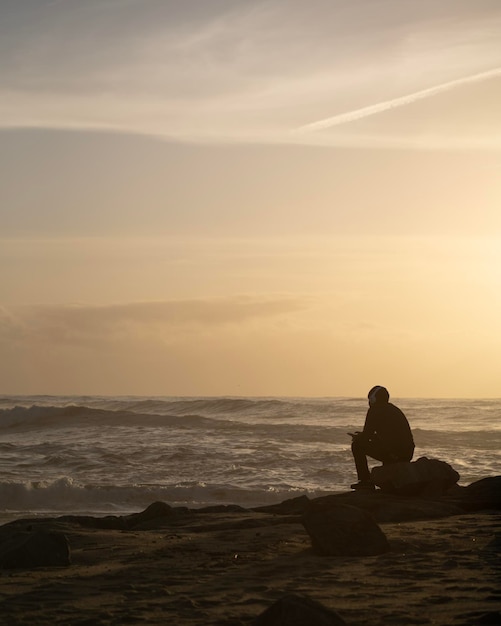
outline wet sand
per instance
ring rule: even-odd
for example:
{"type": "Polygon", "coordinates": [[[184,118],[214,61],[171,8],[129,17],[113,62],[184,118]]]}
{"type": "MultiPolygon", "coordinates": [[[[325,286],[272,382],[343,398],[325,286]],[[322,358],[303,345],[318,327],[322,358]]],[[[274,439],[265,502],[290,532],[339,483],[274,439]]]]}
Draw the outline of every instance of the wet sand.
{"type": "MultiPolygon", "coordinates": [[[[36,520],[36,527],[64,532],[71,547],[71,566],[0,571],[0,623],[8,625],[27,624],[41,626],[51,624],[172,624],[225,626],[248,624],[278,599],[289,593],[305,595],[335,611],[350,625],[371,626],[419,624],[454,625],[501,623],[496,617],[501,609],[501,520],[499,511],[481,511],[422,521],[380,523],[392,549],[383,555],[367,557],[327,557],[314,554],[307,534],[298,515],[279,515],[269,512],[221,510],[180,516],[139,529],[125,530],[92,528],[64,519],[36,520]]],[[[22,529],[31,523],[25,520],[14,523],[22,529]]]]}

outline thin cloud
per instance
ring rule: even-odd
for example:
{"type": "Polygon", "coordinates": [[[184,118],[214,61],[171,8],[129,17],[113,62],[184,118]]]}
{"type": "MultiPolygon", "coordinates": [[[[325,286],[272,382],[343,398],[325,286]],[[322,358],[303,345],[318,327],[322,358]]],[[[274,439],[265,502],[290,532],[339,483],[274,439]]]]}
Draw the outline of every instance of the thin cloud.
{"type": "Polygon", "coordinates": [[[457,87],[473,83],[481,82],[489,79],[501,77],[501,66],[494,69],[484,72],[454,80],[404,96],[396,98],[327,118],[301,126],[293,131],[299,133],[308,133],[346,124],[397,108],[408,105],[423,99],[429,98],[457,87]]]}
{"type": "MultiPolygon", "coordinates": [[[[429,0],[417,3],[358,1],[316,2],[316,11],[298,0],[269,0],[250,3],[222,0],[200,3],[135,0],[90,0],[84,3],[67,0],[56,5],[42,0],[0,12],[0,50],[4,61],[0,94],[0,128],[54,128],[135,133],[188,142],[287,143],[291,141],[320,142],[311,132],[316,125],[345,123],[386,109],[388,102],[355,111],[356,103],[393,89],[426,97],[435,92],[415,92],[420,77],[428,74],[433,82],[445,85],[459,66],[469,75],[501,63],[497,36],[501,15],[491,2],[446,1],[438,6],[429,0]],[[334,100],[349,113],[316,122],[291,133],[303,120],[314,119],[334,100]],[[449,18],[453,6],[455,18],[449,18]]],[[[378,142],[358,136],[349,138],[349,144],[378,142]]],[[[392,102],[391,106],[405,105],[410,96],[392,102]]]]}
{"type": "Polygon", "coordinates": [[[105,306],[89,306],[77,305],[20,307],[12,309],[0,308],[0,343],[10,343],[14,341],[48,341],[54,344],[77,344],[91,340],[112,341],[118,338],[145,332],[149,334],[177,333],[184,328],[192,332],[197,329],[211,328],[246,323],[254,319],[277,318],[305,308],[306,304],[296,297],[279,296],[262,298],[242,297],[136,303],[105,306]]]}

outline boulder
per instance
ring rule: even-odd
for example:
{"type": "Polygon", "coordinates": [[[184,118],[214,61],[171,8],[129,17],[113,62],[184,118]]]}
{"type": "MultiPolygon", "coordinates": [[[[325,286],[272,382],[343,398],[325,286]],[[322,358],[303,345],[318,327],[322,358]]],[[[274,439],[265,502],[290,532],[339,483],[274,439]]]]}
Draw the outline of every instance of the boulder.
{"type": "Polygon", "coordinates": [[[329,506],[324,506],[320,503],[313,503],[302,517],[302,522],[311,540],[314,551],[318,554],[328,556],[370,556],[383,554],[390,549],[386,536],[370,514],[356,507],[343,504],[336,504],[329,506]]]}
{"type": "Polygon", "coordinates": [[[154,527],[171,518],[175,513],[174,509],[166,503],[161,501],[156,501],[151,504],[143,511],[139,513],[126,516],[124,518],[127,528],[134,529],[146,528],[151,526],[154,527]]]}
{"type": "Polygon", "coordinates": [[[263,612],[253,623],[254,626],[346,626],[346,622],[335,612],[306,596],[301,596],[294,594],[290,594],[280,599],[263,612]]]}
{"type": "Polygon", "coordinates": [[[7,537],[0,546],[0,567],[7,569],[58,566],[66,566],[70,564],[70,547],[66,537],[62,532],[38,530],[34,532],[19,532],[7,537]]]}
{"type": "Polygon", "coordinates": [[[501,476],[497,476],[495,477],[488,477],[472,483],[465,488],[468,498],[478,506],[482,505],[482,508],[501,509],[501,476]]]}
{"type": "Polygon", "coordinates": [[[443,496],[432,499],[394,494],[378,489],[374,491],[362,490],[324,496],[311,500],[313,504],[327,508],[342,504],[353,506],[363,510],[370,514],[377,523],[393,523],[441,518],[463,513],[465,509],[454,499],[443,496]]]}
{"type": "Polygon", "coordinates": [[[400,462],[374,467],[371,472],[371,480],[384,491],[401,495],[439,496],[445,494],[460,478],[459,474],[446,462],[422,457],[413,462],[400,462]]]}
{"type": "Polygon", "coordinates": [[[490,510],[497,510],[501,509],[501,476],[495,476],[493,477],[487,477],[472,483],[466,487],[457,486],[446,494],[444,500],[454,503],[467,511],[490,510]]]}

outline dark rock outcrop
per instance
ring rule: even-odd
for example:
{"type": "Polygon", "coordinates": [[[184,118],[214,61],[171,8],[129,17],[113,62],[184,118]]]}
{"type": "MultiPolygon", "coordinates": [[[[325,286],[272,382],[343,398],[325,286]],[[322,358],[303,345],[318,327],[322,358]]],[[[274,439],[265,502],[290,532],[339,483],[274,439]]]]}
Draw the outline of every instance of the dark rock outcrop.
{"type": "Polygon", "coordinates": [[[384,491],[397,494],[404,495],[439,496],[445,493],[458,482],[460,475],[447,462],[422,457],[413,462],[402,462],[383,465],[374,467],[371,472],[371,480],[384,491]]]}
{"type": "Polygon", "coordinates": [[[335,612],[306,596],[302,596],[294,594],[290,594],[280,599],[272,605],[253,621],[253,626],[346,626],[346,622],[335,612]]]}
{"type": "MultiPolygon", "coordinates": [[[[296,514],[304,514],[312,504],[319,504],[326,508],[333,507],[344,504],[356,507],[368,512],[378,523],[389,522],[400,522],[441,518],[463,513],[465,509],[457,499],[451,498],[427,499],[419,497],[402,496],[378,490],[374,491],[352,491],[324,496],[310,500],[304,500],[296,514]]],[[[283,503],[275,505],[260,507],[253,510],[265,513],[272,513],[276,515],[290,515],[289,500],[283,503]]]]}
{"type": "Polygon", "coordinates": [[[83,516],[63,516],[57,519],[61,521],[75,523],[81,526],[91,528],[113,530],[129,530],[143,527],[152,524],[161,524],[162,521],[175,515],[175,509],[166,503],[158,501],[148,506],[144,511],[124,516],[107,516],[103,517],[83,516]]]}
{"type": "Polygon", "coordinates": [[[150,525],[156,527],[161,525],[162,521],[165,521],[175,515],[175,510],[165,502],[157,501],[148,506],[145,510],[139,513],[130,515],[123,518],[128,529],[133,529],[146,528],[150,525]]]}
{"type": "MultiPolygon", "coordinates": [[[[438,519],[460,514],[465,511],[454,502],[449,502],[442,499],[429,499],[391,494],[378,490],[374,492],[365,493],[355,492],[342,494],[331,498],[360,508],[371,514],[378,523],[385,523],[404,522],[420,520],[438,519]]],[[[326,496],[327,501],[332,496],[326,496]]]]}
{"type": "Polygon", "coordinates": [[[497,509],[501,508],[501,476],[494,477],[488,477],[472,483],[464,488],[464,492],[466,496],[465,500],[467,500],[471,503],[484,508],[490,508],[497,509]]]}
{"type": "Polygon", "coordinates": [[[266,505],[259,507],[251,509],[257,512],[274,513],[281,515],[298,514],[304,513],[309,506],[311,501],[305,494],[301,496],[285,500],[279,503],[270,505],[266,505]]]}
{"type": "Polygon", "coordinates": [[[452,503],[467,512],[491,509],[492,510],[501,510],[501,476],[494,477],[486,477],[467,486],[456,486],[447,493],[441,500],[452,503]]]}
{"type": "Polygon", "coordinates": [[[383,554],[390,549],[386,536],[371,515],[359,508],[342,504],[330,506],[318,502],[312,504],[302,517],[302,522],[311,540],[314,551],[318,554],[326,556],[371,556],[383,554]]]}
{"type": "Polygon", "coordinates": [[[84,527],[111,530],[151,530],[169,526],[173,522],[178,522],[196,517],[202,514],[236,514],[243,513],[247,510],[237,505],[218,505],[197,509],[190,509],[186,507],[172,507],[163,501],[156,501],[150,505],[143,511],[123,516],[107,516],[103,517],[83,516],[63,516],[56,519],[60,521],[74,523],[84,527]]]}
{"type": "Polygon", "coordinates": [[[52,566],[66,566],[70,564],[70,547],[66,537],[62,532],[38,530],[33,532],[16,532],[3,538],[0,547],[0,567],[6,569],[43,567],[52,566]]]}

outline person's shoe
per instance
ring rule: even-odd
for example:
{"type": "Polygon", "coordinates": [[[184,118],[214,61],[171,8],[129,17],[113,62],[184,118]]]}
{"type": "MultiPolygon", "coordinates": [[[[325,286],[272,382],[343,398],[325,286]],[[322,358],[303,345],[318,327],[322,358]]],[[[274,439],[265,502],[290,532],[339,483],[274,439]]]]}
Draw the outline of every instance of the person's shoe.
{"type": "Polygon", "coordinates": [[[356,490],[375,490],[375,486],[372,482],[368,481],[360,481],[357,483],[355,483],[351,485],[351,489],[356,490]]]}

